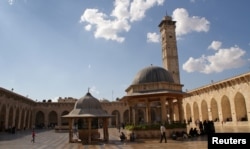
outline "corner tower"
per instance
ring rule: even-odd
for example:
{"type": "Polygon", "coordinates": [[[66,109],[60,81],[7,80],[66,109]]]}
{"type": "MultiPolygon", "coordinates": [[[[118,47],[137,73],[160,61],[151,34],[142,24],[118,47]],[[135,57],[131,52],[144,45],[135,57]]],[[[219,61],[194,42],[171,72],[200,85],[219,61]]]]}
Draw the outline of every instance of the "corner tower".
{"type": "Polygon", "coordinates": [[[175,83],[180,84],[180,75],[179,70],[178,55],[177,46],[175,29],[176,27],[176,21],[173,21],[171,17],[169,16],[165,16],[158,26],[159,26],[161,35],[162,53],[163,67],[169,71],[171,73],[175,83]]]}

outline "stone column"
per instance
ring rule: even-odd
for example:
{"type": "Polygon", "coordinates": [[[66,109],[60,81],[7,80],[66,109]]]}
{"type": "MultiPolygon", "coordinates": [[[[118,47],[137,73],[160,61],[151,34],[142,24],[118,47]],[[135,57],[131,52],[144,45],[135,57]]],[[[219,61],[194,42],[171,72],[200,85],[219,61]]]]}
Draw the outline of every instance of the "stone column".
{"type": "Polygon", "coordinates": [[[133,106],[129,106],[129,123],[131,124],[133,122],[132,117],[132,112],[133,114],[132,107],[133,106]]]}
{"type": "Polygon", "coordinates": [[[72,129],[73,124],[71,123],[73,123],[73,119],[71,118],[69,118],[69,143],[73,142],[73,127],[72,129]]]}
{"type": "Polygon", "coordinates": [[[208,120],[213,120],[213,118],[211,108],[209,104],[208,109],[208,120]]]}
{"type": "Polygon", "coordinates": [[[31,117],[32,119],[31,115],[32,117],[31,113],[31,109],[29,109],[29,113],[28,117],[29,115],[28,120],[28,124],[27,124],[29,129],[32,127],[31,122],[31,117]]]}
{"type": "MultiPolygon", "coordinates": [[[[26,120],[27,114],[27,109],[26,111],[25,109],[24,114],[23,127],[27,128],[26,120]]],[[[23,129],[22,127],[21,129],[23,129]]]]}
{"type": "Polygon", "coordinates": [[[133,122],[134,126],[136,123],[136,111],[135,106],[132,110],[132,114],[133,122]]]}
{"type": "Polygon", "coordinates": [[[21,116],[22,112],[23,108],[22,110],[20,107],[18,120],[17,129],[20,129],[21,122],[22,114],[21,116]]]}
{"type": "Polygon", "coordinates": [[[161,120],[162,122],[166,122],[167,118],[166,103],[165,105],[166,101],[166,98],[165,97],[161,97],[160,99],[161,105],[161,120]]]}
{"type": "Polygon", "coordinates": [[[103,137],[104,141],[109,141],[108,127],[108,118],[103,118],[103,137]]]}
{"type": "Polygon", "coordinates": [[[11,127],[15,126],[15,122],[16,114],[16,108],[13,108],[13,114],[11,127]]]}
{"type": "Polygon", "coordinates": [[[129,108],[129,120],[130,124],[135,124],[135,110],[134,105],[131,105],[129,108]]]}
{"type": "Polygon", "coordinates": [[[178,104],[179,118],[180,123],[181,122],[184,122],[184,112],[182,99],[181,97],[179,100],[178,98],[178,102],[177,100],[178,104]]]}
{"type": "Polygon", "coordinates": [[[93,119],[89,118],[88,119],[88,139],[89,145],[91,142],[91,120],[93,119]]]}
{"type": "Polygon", "coordinates": [[[146,102],[145,105],[146,103],[146,108],[145,112],[146,116],[146,121],[149,125],[150,121],[150,112],[149,114],[150,110],[150,104],[147,100],[146,102]]]}
{"type": "Polygon", "coordinates": [[[174,117],[173,113],[174,115],[173,108],[173,99],[169,99],[168,101],[169,107],[169,114],[171,122],[173,121],[174,117]]]}

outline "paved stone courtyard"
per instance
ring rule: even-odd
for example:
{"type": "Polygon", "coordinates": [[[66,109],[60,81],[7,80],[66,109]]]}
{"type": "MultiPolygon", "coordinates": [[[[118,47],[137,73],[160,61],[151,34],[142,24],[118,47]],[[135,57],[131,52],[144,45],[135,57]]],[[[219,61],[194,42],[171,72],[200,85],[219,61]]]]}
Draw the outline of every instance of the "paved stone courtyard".
{"type": "Polygon", "coordinates": [[[31,131],[29,130],[22,131],[15,134],[4,133],[0,133],[0,148],[9,149],[139,149],[147,149],[151,148],[164,149],[168,148],[169,149],[207,149],[207,141],[205,136],[186,140],[182,141],[178,141],[170,139],[169,138],[167,143],[159,143],[159,140],[155,139],[150,139],[136,140],[136,142],[131,142],[127,141],[125,142],[121,142],[118,137],[119,133],[117,129],[113,128],[109,128],[109,135],[110,141],[107,143],[101,142],[88,145],[80,143],[68,143],[68,133],[60,132],[62,133],[57,133],[53,130],[36,130],[36,138],[35,143],[31,143],[31,131]]]}
{"type": "MultiPolygon", "coordinates": [[[[169,138],[167,143],[159,143],[159,139],[140,139],[133,142],[125,141],[127,142],[121,142],[119,139],[119,131],[115,128],[109,128],[109,137],[110,141],[108,143],[100,142],[93,143],[89,145],[80,143],[68,143],[69,134],[64,132],[57,133],[53,130],[36,130],[36,138],[35,143],[31,143],[31,130],[19,131],[17,133],[13,134],[2,132],[0,134],[0,148],[3,149],[152,149],[150,148],[165,149],[207,149],[207,136],[201,136],[184,140],[179,141],[173,140],[169,138]]],[[[231,128],[229,129],[225,127],[217,128],[215,132],[246,132],[250,133],[250,127],[248,126],[238,130],[231,128]]]]}

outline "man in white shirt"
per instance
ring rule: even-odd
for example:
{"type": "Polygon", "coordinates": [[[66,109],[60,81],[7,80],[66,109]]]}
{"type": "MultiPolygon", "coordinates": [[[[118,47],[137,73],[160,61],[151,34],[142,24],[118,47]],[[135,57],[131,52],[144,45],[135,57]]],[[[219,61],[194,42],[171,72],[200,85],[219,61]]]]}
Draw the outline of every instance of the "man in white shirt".
{"type": "Polygon", "coordinates": [[[161,136],[160,143],[162,143],[163,138],[165,141],[165,143],[167,143],[166,134],[166,129],[164,125],[162,123],[160,127],[161,136]]]}

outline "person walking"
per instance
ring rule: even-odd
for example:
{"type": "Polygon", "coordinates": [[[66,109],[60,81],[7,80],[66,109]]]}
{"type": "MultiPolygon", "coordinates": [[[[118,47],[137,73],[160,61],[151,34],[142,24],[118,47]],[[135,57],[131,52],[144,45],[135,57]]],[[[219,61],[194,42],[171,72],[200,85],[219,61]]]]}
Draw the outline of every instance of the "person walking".
{"type": "Polygon", "coordinates": [[[32,138],[31,142],[35,143],[35,132],[33,128],[32,133],[32,138]]]}
{"type": "Polygon", "coordinates": [[[166,129],[164,125],[162,124],[161,124],[160,129],[161,137],[160,142],[161,144],[164,138],[165,142],[166,144],[167,142],[166,133],[166,129]]]}

